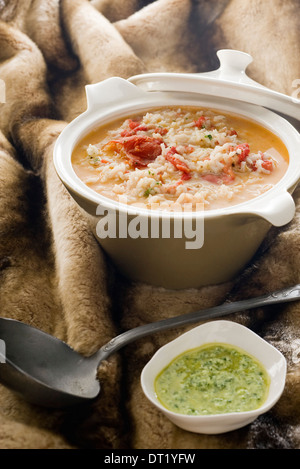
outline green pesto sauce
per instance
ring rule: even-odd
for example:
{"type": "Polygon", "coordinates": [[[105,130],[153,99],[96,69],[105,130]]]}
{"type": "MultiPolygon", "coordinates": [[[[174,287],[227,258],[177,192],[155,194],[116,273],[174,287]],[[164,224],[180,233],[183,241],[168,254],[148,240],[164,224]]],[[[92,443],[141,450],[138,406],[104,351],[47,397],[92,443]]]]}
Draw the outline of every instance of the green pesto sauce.
{"type": "Polygon", "coordinates": [[[254,358],[241,349],[225,344],[206,344],[206,345],[187,351],[176,358],[160,372],[155,381],[155,389],[158,400],[168,409],[177,413],[192,415],[205,415],[247,411],[256,409],[262,405],[266,399],[269,387],[269,376],[263,366],[254,358]]]}

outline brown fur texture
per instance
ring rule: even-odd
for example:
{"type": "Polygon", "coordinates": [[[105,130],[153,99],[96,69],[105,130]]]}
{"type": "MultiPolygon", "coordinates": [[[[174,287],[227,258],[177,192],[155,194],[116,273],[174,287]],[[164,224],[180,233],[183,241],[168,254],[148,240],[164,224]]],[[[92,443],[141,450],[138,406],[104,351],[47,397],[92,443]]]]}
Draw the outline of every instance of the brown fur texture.
{"type": "MultiPolygon", "coordinates": [[[[119,0],[2,0],[0,4],[0,77],[6,83],[6,102],[0,105],[0,294],[1,316],[16,318],[40,328],[66,341],[77,350],[88,356],[121,331],[149,322],[219,304],[224,301],[250,297],[298,283],[300,261],[299,190],[295,192],[297,212],[293,222],[281,229],[272,229],[256,256],[240,277],[231,282],[197,289],[173,291],[141,284],[134,284],[119,276],[92,235],[87,220],[58,179],[52,161],[53,146],[58,135],[68,122],[85,109],[86,103],[84,86],[114,76],[126,78],[138,73],[162,71],[181,72],[202,72],[218,67],[215,50],[232,47],[250,53],[255,60],[248,70],[252,78],[278,91],[291,94],[294,80],[300,77],[299,1],[225,0],[133,0],[126,2],[119,0]]],[[[282,351],[288,362],[287,384],[281,399],[271,411],[243,429],[220,435],[202,435],[189,433],[174,426],[145,399],[139,383],[141,370],[157,348],[189,328],[156,334],[126,347],[100,367],[101,395],[87,407],[53,411],[28,404],[0,384],[0,449],[300,449],[299,385],[300,381],[299,342],[299,302],[275,307],[242,312],[229,318],[248,326],[282,351]]]]}

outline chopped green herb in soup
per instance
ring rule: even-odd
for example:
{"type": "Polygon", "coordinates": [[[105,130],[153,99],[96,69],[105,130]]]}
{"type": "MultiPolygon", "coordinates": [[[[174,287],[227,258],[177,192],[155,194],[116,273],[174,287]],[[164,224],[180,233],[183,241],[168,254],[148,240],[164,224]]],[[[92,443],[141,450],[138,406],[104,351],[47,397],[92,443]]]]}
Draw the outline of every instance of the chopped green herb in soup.
{"type": "Polygon", "coordinates": [[[269,377],[266,370],[255,358],[238,348],[223,344],[207,344],[204,346],[190,350],[174,359],[157,377],[155,383],[155,391],[160,402],[168,409],[174,412],[191,415],[205,415],[247,411],[256,409],[262,405],[266,399],[269,387],[269,377]]]}

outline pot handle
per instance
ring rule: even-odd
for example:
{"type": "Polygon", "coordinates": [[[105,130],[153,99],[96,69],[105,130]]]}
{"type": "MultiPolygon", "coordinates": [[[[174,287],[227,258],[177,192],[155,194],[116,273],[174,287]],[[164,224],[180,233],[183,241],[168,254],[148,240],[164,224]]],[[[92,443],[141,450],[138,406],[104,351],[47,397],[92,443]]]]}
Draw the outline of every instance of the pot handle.
{"type": "Polygon", "coordinates": [[[292,196],[288,191],[284,191],[277,195],[269,202],[258,209],[254,210],[252,213],[263,218],[274,226],[279,227],[283,226],[289,223],[293,218],[295,214],[295,204],[294,200],[292,196]]]}
{"type": "Polygon", "coordinates": [[[220,62],[220,67],[214,71],[200,74],[203,76],[208,76],[237,83],[250,84],[260,88],[267,89],[267,88],[252,79],[246,74],[246,70],[249,65],[254,61],[251,55],[247,53],[241,51],[228,49],[223,49],[216,52],[220,62]]]}
{"type": "Polygon", "coordinates": [[[145,92],[127,80],[117,77],[112,77],[95,84],[90,84],[85,87],[87,99],[87,111],[91,111],[114,104],[118,104],[124,100],[128,101],[141,97],[145,97],[145,92]]]}

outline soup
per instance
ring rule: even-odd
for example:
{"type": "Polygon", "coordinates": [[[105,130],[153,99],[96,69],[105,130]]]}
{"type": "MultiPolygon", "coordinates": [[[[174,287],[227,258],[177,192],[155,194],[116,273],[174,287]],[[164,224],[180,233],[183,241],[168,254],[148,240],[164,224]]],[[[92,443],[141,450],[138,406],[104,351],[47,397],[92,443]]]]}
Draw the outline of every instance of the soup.
{"type": "Polygon", "coordinates": [[[199,207],[207,209],[217,209],[244,202],[260,195],[272,188],[283,176],[287,169],[289,157],[286,147],[278,137],[268,130],[256,123],[234,114],[208,109],[183,106],[183,107],[164,107],[117,120],[109,124],[95,129],[83,138],[75,147],[72,156],[72,164],[75,172],[86,185],[103,196],[120,202],[152,209],[175,210],[187,205],[194,211],[199,207]]]}

